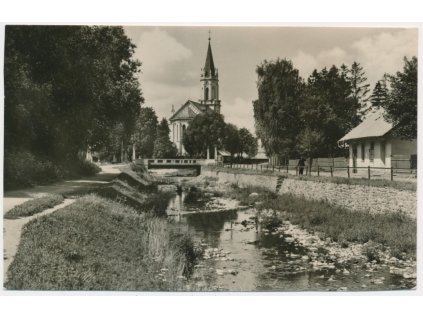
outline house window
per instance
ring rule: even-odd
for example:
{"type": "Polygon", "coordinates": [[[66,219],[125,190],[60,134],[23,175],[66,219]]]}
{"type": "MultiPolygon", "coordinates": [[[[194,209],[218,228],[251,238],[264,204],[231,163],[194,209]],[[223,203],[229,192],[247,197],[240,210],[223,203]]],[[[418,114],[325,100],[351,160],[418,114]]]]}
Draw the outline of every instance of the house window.
{"type": "Polygon", "coordinates": [[[369,151],[369,156],[370,162],[374,162],[374,142],[371,142],[370,148],[369,151]]]}
{"type": "Polygon", "coordinates": [[[363,143],[365,142],[361,143],[361,160],[364,161],[365,159],[365,143],[363,143]]]}

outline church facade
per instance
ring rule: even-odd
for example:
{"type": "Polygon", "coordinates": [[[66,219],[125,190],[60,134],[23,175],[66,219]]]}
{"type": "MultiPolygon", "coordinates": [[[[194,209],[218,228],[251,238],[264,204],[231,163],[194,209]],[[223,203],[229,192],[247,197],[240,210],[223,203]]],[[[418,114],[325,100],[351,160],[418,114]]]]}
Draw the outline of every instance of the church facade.
{"type": "MultiPolygon", "coordinates": [[[[190,123],[198,114],[211,110],[220,113],[221,106],[221,102],[219,98],[219,88],[218,71],[214,64],[210,40],[210,36],[205,64],[200,76],[201,88],[202,89],[201,96],[202,98],[195,102],[191,100],[187,100],[180,108],[175,111],[172,105],[172,114],[169,119],[170,131],[170,138],[176,146],[178,150],[178,154],[183,156],[187,154],[184,148],[183,143],[184,134],[190,123]]],[[[208,149],[207,153],[207,159],[213,158],[217,158],[216,149],[212,155],[208,149]]]]}

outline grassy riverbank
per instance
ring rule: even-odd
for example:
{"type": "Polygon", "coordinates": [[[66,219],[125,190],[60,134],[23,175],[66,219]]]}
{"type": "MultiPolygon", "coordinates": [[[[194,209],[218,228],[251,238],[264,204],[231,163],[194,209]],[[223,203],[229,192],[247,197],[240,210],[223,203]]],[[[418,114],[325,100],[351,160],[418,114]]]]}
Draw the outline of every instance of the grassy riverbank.
{"type": "Polygon", "coordinates": [[[192,242],[188,235],[170,224],[165,219],[156,217],[153,213],[141,213],[123,204],[93,195],[89,195],[82,198],[73,204],[48,216],[42,217],[27,224],[24,229],[21,242],[14,261],[9,270],[6,288],[22,290],[108,290],[183,290],[185,277],[189,275],[194,265],[197,256],[192,242]]]}
{"type": "Polygon", "coordinates": [[[415,258],[416,252],[416,221],[400,214],[378,214],[374,215],[364,211],[352,212],[346,209],[340,208],[323,201],[307,200],[287,194],[280,195],[258,188],[240,188],[234,187],[227,195],[242,202],[242,204],[255,204],[259,210],[270,209],[283,212],[275,215],[273,220],[268,220],[269,224],[276,226],[286,220],[310,231],[320,232],[323,236],[347,246],[349,242],[364,243],[371,241],[383,249],[389,247],[393,256],[400,258],[411,257],[415,258]],[[252,196],[253,191],[257,194],[252,196]]]}

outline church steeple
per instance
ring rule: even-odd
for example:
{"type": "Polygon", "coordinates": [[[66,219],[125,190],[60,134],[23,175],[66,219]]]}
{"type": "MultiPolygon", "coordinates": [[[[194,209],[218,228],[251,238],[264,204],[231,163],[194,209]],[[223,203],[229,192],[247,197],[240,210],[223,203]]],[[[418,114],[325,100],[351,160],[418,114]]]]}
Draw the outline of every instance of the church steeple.
{"type": "Polygon", "coordinates": [[[199,102],[211,108],[215,111],[220,113],[219,87],[218,82],[218,71],[215,67],[212,53],[211,44],[210,32],[209,30],[208,46],[205,64],[203,70],[202,68],[201,81],[203,84],[202,91],[203,89],[203,98],[199,102]]]}
{"type": "Polygon", "coordinates": [[[215,70],[212,52],[210,41],[212,39],[209,37],[208,49],[206,59],[204,68],[204,72],[205,76],[214,76],[215,74],[215,70]]]}

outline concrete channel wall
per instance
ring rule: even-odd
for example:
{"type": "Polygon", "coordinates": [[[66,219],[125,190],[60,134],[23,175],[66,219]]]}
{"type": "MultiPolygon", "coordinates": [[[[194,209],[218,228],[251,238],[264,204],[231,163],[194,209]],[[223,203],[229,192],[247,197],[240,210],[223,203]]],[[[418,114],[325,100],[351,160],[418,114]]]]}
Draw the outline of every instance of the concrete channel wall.
{"type": "Polygon", "coordinates": [[[398,212],[416,219],[417,205],[417,197],[415,191],[401,190],[390,187],[376,187],[359,185],[341,184],[305,180],[301,180],[274,175],[261,175],[244,172],[236,172],[218,171],[206,168],[202,170],[202,175],[218,178],[218,182],[236,184],[241,187],[261,187],[280,194],[288,193],[300,197],[311,200],[323,200],[335,205],[352,210],[363,211],[367,211],[371,213],[394,213],[398,212]]]}
{"type": "Polygon", "coordinates": [[[255,187],[261,187],[271,191],[276,191],[277,184],[279,176],[273,175],[265,175],[251,174],[235,172],[234,173],[230,172],[221,171],[210,169],[205,166],[202,167],[201,175],[205,175],[203,176],[218,178],[218,182],[225,183],[236,184],[241,187],[246,187],[250,186],[255,187]]]}

